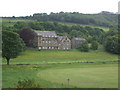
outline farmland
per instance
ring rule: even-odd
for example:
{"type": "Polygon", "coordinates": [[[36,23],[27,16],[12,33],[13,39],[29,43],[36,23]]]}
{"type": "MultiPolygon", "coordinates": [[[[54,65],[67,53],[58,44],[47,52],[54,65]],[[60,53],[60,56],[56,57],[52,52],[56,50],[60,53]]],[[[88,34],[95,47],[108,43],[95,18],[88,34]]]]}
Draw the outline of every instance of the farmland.
{"type": "Polygon", "coordinates": [[[88,53],[75,50],[65,51],[59,50],[61,51],[49,50],[50,51],[44,50],[40,51],[36,50],[27,50],[21,55],[14,59],[12,59],[9,66],[6,65],[6,62],[3,58],[3,88],[7,88],[11,87],[13,88],[17,87],[18,81],[26,79],[29,80],[33,80],[43,88],[117,88],[118,86],[118,64],[115,62],[107,62],[110,61],[116,61],[118,60],[118,56],[113,54],[110,54],[106,52],[101,48],[98,49],[100,50],[92,51],[88,52],[88,53]],[[97,62],[95,63],[78,63],[80,62],[97,62]],[[69,83],[69,85],[67,79],[69,78],[70,79],[69,83]],[[103,61],[106,61],[106,63],[104,62],[103,64],[103,61]]]}

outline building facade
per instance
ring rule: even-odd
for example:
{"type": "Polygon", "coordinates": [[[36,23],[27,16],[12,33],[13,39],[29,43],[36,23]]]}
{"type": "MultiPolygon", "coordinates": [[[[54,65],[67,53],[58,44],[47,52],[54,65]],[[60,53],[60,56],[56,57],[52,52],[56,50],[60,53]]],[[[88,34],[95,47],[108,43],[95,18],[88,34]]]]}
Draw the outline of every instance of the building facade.
{"type": "Polygon", "coordinates": [[[67,50],[74,49],[80,46],[81,45],[84,40],[85,42],[85,39],[84,38],[80,38],[76,37],[72,38],[72,40],[69,39],[66,35],[64,36],[59,36],[54,32],[56,31],[35,31],[35,32],[37,35],[36,39],[35,42],[36,40],[36,45],[35,45],[39,50],[42,49],[54,49],[67,50]]]}
{"type": "Polygon", "coordinates": [[[36,45],[38,49],[59,49],[66,50],[71,49],[71,43],[70,39],[66,36],[57,36],[57,34],[53,31],[35,31],[36,35],[37,33],[36,41],[37,41],[36,45]]]}
{"type": "Polygon", "coordinates": [[[81,38],[76,37],[72,38],[71,43],[72,41],[72,49],[78,48],[86,39],[82,38],[81,38]]]}
{"type": "Polygon", "coordinates": [[[58,36],[59,49],[66,50],[72,49],[71,48],[71,40],[66,36],[58,36]]]}

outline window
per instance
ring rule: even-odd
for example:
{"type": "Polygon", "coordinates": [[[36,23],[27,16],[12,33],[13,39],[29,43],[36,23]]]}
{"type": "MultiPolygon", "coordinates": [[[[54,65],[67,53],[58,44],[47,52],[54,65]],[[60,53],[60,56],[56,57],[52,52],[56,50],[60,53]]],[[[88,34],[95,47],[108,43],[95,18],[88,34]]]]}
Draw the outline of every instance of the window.
{"type": "Polygon", "coordinates": [[[44,41],[41,42],[44,43],[44,41]]]}
{"type": "Polygon", "coordinates": [[[54,49],[54,47],[51,48],[54,49]]]}
{"type": "Polygon", "coordinates": [[[38,48],[41,49],[41,47],[38,48]]]}

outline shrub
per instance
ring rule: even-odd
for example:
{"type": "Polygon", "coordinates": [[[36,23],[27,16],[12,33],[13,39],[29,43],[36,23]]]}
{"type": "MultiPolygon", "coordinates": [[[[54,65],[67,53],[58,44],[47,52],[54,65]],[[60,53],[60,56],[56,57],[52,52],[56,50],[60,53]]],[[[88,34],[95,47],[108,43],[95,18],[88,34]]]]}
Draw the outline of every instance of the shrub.
{"type": "Polygon", "coordinates": [[[83,52],[88,52],[89,50],[88,42],[87,41],[83,42],[80,46],[79,48],[78,46],[78,50],[82,51],[83,52]]]}
{"type": "Polygon", "coordinates": [[[98,48],[98,43],[96,41],[92,41],[91,46],[92,51],[93,50],[97,50],[98,48]]]}
{"type": "Polygon", "coordinates": [[[40,85],[35,83],[34,80],[29,80],[31,79],[27,80],[26,79],[18,81],[17,85],[17,89],[21,89],[30,88],[40,88],[40,85]]]}

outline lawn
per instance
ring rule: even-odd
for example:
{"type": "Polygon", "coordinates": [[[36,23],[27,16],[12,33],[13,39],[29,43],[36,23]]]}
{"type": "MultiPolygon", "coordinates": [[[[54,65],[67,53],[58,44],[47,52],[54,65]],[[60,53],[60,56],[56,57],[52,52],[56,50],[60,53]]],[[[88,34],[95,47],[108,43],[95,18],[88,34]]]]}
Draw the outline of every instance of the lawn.
{"type": "MultiPolygon", "coordinates": [[[[117,61],[118,59],[118,55],[111,54],[106,52],[102,50],[90,51],[89,53],[87,52],[81,52],[76,50],[64,51],[60,50],[62,51],[52,50],[44,50],[40,51],[36,50],[26,50],[26,52],[25,52],[21,55],[14,59],[11,59],[10,63],[13,64],[43,64],[58,63],[70,63],[85,62],[96,62],[111,61],[117,61]]],[[[6,64],[6,60],[3,60],[3,64],[6,64]]]]}
{"type": "Polygon", "coordinates": [[[114,63],[108,64],[108,63],[106,64],[62,64],[44,65],[24,65],[22,66],[18,65],[14,65],[6,66],[8,65],[3,65],[3,88],[10,88],[8,87],[14,88],[18,85],[18,81],[26,79],[30,80],[34,80],[37,84],[39,84],[41,88],[117,88],[118,86],[118,70],[117,65],[119,64],[114,63]],[[67,79],[69,78],[70,79],[69,83],[69,85],[67,79]]]}
{"type": "Polygon", "coordinates": [[[93,88],[91,87],[98,88],[117,88],[118,86],[118,68],[116,64],[112,65],[112,64],[94,65],[94,64],[92,65],[84,65],[84,67],[80,66],[81,65],[76,65],[76,67],[69,67],[71,66],[64,68],[52,68],[44,70],[38,73],[37,76],[47,81],[49,81],[53,83],[59,83],[67,85],[70,84],[69,85],[81,88],[93,88]],[[69,83],[68,82],[68,78],[70,79],[69,83]]]}
{"type": "Polygon", "coordinates": [[[88,52],[82,52],[75,50],[64,51],[60,50],[40,50],[42,51],[34,50],[27,50],[15,59],[11,59],[9,67],[7,64],[6,66],[6,60],[3,59],[2,61],[3,65],[2,69],[3,83],[3,88],[9,88],[9,87],[13,88],[17,87],[19,81],[26,79],[27,80],[32,80],[36,83],[40,85],[40,87],[45,88],[117,88],[118,86],[118,66],[117,62],[108,62],[111,61],[117,61],[118,59],[118,55],[108,53],[103,50],[103,48],[99,48],[99,50],[92,51],[88,52]],[[94,63],[79,63],[81,62],[96,62],[94,63]],[[69,84],[67,80],[67,79],[69,78],[70,79],[69,84]],[[102,63],[105,62],[106,60],[106,63],[102,63]],[[27,64],[29,65],[24,65],[27,64]]]}

